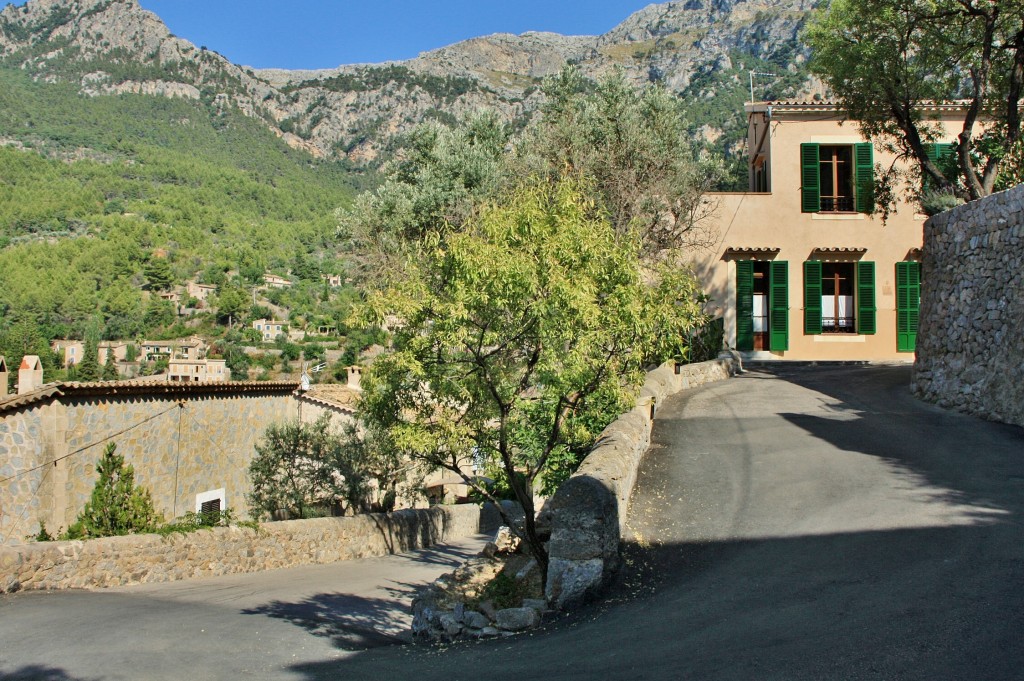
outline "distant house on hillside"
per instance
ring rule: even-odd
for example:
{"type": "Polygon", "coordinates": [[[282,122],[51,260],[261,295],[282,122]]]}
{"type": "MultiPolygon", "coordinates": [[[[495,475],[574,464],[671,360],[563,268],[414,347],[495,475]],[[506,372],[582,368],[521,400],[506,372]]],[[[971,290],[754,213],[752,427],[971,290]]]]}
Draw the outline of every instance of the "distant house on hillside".
{"type": "MultiPolygon", "coordinates": [[[[908,202],[900,202],[886,223],[872,213],[875,164],[887,167],[896,161],[891,154],[865,141],[857,128],[835,104],[818,102],[767,102],[748,105],[749,191],[708,195],[718,204],[713,232],[718,240],[710,251],[693,259],[694,270],[724,323],[726,344],[751,358],[815,360],[869,360],[913,358],[920,296],[920,258],[924,217],[908,202]]],[[[947,131],[942,140],[955,140],[953,120],[962,116],[961,107],[937,105],[926,110],[947,131]]]]}
{"type": "Polygon", "coordinates": [[[292,286],[292,281],[278,275],[268,273],[263,276],[264,283],[271,288],[286,288],[292,286]]]}
{"type": "Polygon", "coordinates": [[[264,342],[271,342],[275,340],[277,336],[286,333],[287,326],[285,323],[261,318],[253,321],[252,328],[259,332],[262,336],[264,342]]]}
{"type": "Polygon", "coordinates": [[[215,295],[217,288],[215,285],[195,283],[196,282],[188,282],[186,288],[187,296],[195,299],[201,303],[207,302],[209,298],[215,295]]]}
{"type": "Polygon", "coordinates": [[[223,382],[231,380],[231,371],[226,366],[226,360],[219,359],[188,360],[184,359],[173,359],[169,361],[167,373],[167,380],[171,382],[223,382]]]}
{"type": "Polygon", "coordinates": [[[208,348],[205,342],[196,336],[186,340],[156,341],[147,340],[143,342],[141,360],[145,362],[164,357],[168,359],[174,359],[195,360],[204,358],[208,348]]]}
{"type": "MultiPolygon", "coordinates": [[[[80,340],[69,340],[59,339],[52,342],[51,349],[62,357],[62,363],[65,368],[80,363],[84,357],[85,347],[85,342],[80,340]]],[[[129,341],[101,341],[97,347],[98,351],[97,358],[98,362],[101,366],[106,365],[108,361],[121,362],[125,361],[127,356],[129,341]]]]}
{"type": "Polygon", "coordinates": [[[343,279],[341,275],[327,274],[323,274],[322,277],[325,282],[331,287],[339,287],[343,284],[343,279]]]}

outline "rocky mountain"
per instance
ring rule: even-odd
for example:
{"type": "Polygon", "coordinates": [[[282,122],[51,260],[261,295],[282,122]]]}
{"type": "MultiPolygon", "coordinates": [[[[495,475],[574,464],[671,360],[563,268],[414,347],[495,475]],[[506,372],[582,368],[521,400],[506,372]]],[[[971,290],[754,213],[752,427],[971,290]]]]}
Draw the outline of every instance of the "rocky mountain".
{"type": "Polygon", "coordinates": [[[22,6],[8,5],[0,14],[0,63],[30,72],[37,80],[74,82],[83,94],[94,96],[125,93],[143,93],[200,100],[217,109],[233,107],[264,122],[291,145],[321,157],[341,157],[362,163],[376,161],[394,137],[427,120],[453,121],[476,109],[492,109],[508,120],[521,122],[539,105],[541,80],[573,62],[592,79],[618,69],[636,83],[659,82],[691,103],[695,127],[710,141],[735,133],[750,69],[778,75],[765,81],[760,97],[794,96],[806,90],[805,53],[797,38],[808,13],[821,0],[691,0],[649,5],[603,36],[563,36],[549,33],[499,34],[472,39],[420,55],[409,61],[367,65],[350,65],[323,71],[254,70],[235,65],[213,51],[173,36],[156,15],[142,9],[135,0],[30,0],[22,6]]]}

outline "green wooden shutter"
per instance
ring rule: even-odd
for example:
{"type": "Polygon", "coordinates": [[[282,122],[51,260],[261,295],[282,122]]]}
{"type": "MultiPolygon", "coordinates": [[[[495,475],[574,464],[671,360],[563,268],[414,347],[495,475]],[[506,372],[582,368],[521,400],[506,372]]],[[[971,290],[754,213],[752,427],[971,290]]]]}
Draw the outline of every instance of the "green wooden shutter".
{"type": "Polygon", "coordinates": [[[822,261],[805,261],[804,266],[804,333],[808,335],[818,335],[822,333],[822,261]]]}
{"type": "Polygon", "coordinates": [[[897,352],[914,352],[916,348],[916,338],[919,325],[920,295],[920,265],[916,262],[896,262],[897,301],[897,352]]]}
{"type": "Polygon", "coordinates": [[[769,347],[770,351],[783,351],[788,350],[788,314],[789,308],[788,285],[788,261],[774,261],[770,263],[769,302],[769,326],[770,332],[769,347]]]}
{"type": "Polygon", "coordinates": [[[871,143],[859,143],[854,145],[856,194],[856,211],[862,213],[871,213],[873,209],[874,178],[873,149],[871,143]]]}
{"type": "Polygon", "coordinates": [[[877,326],[876,321],[877,312],[875,290],[875,262],[857,262],[857,311],[858,333],[864,335],[875,335],[877,326]]]}
{"type": "Polygon", "coordinates": [[[801,143],[802,213],[815,213],[820,211],[820,168],[819,145],[815,143],[801,143]]]}
{"type": "MultiPolygon", "coordinates": [[[[941,171],[952,170],[947,167],[949,161],[956,153],[956,143],[925,143],[924,148],[927,157],[937,165],[941,171]]],[[[926,192],[933,189],[933,182],[929,176],[922,174],[922,191],[926,192]]]]}
{"type": "Polygon", "coordinates": [[[753,327],[753,279],[754,261],[736,261],[737,321],[737,329],[736,348],[741,351],[752,351],[754,346],[753,327]]]}

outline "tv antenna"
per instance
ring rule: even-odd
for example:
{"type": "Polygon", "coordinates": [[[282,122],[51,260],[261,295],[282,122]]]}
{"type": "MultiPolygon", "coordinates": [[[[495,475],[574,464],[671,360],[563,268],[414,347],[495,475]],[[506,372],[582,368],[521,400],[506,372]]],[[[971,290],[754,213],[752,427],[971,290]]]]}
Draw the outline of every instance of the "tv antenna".
{"type": "Polygon", "coordinates": [[[750,102],[752,105],[755,101],[754,94],[754,80],[755,76],[760,76],[776,78],[778,77],[778,74],[759,72],[753,70],[749,71],[750,85],[750,102]]]}
{"type": "Polygon", "coordinates": [[[300,381],[301,385],[300,389],[304,392],[309,390],[311,385],[311,373],[320,373],[327,367],[326,363],[320,363],[311,367],[310,362],[303,362],[302,373],[300,381]]]}

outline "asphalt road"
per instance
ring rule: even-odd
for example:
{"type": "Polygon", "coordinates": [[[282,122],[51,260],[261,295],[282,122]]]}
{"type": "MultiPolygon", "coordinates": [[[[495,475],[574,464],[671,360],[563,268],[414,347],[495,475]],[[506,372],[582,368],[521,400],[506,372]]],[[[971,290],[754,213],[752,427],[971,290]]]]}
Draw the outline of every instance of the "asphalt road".
{"type": "Polygon", "coordinates": [[[0,668],[14,678],[95,679],[191,678],[528,680],[535,679],[1024,679],[1024,430],[953,414],[917,402],[907,393],[908,367],[807,367],[760,370],[672,398],[659,413],[652,448],[644,462],[631,516],[626,570],[609,599],[522,637],[436,649],[380,644],[372,620],[346,629],[345,601],[331,600],[339,586],[326,584],[298,599],[253,592],[247,605],[203,596],[191,601],[154,594],[111,594],[116,598],[138,598],[150,615],[126,609],[124,624],[106,631],[90,625],[93,610],[106,593],[22,595],[0,601],[0,668]],[[212,627],[207,643],[168,631],[167,620],[178,626],[212,627]],[[83,663],[75,655],[86,647],[111,650],[109,664],[83,663]],[[241,615],[258,624],[261,634],[227,625],[241,615]],[[316,605],[317,619],[291,610],[301,603],[316,605]],[[47,663],[55,675],[32,677],[32,666],[47,663]]]}

